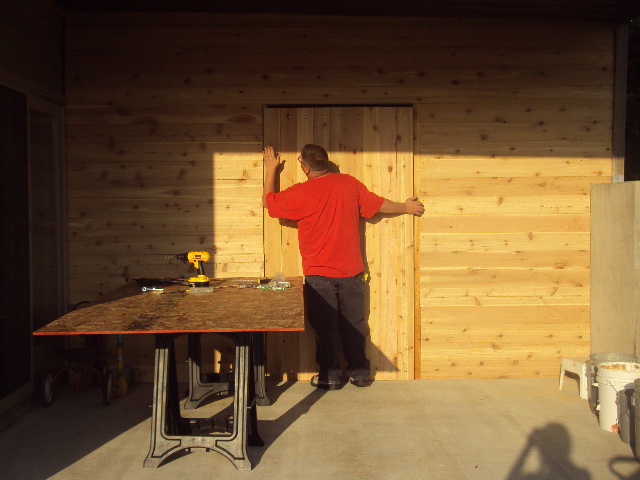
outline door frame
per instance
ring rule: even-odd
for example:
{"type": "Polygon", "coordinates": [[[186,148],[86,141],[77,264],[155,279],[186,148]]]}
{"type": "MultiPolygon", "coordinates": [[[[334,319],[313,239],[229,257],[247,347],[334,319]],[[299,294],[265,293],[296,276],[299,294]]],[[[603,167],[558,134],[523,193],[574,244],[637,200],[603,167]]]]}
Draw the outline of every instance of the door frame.
{"type": "MultiPolygon", "coordinates": [[[[402,170],[404,176],[409,171],[409,176],[401,188],[406,198],[389,198],[400,202],[416,193],[414,126],[413,119],[415,117],[414,106],[405,104],[367,105],[334,104],[326,105],[306,105],[288,104],[286,105],[265,105],[263,109],[263,123],[264,145],[272,145],[281,152],[286,152],[288,158],[282,157],[286,161],[296,157],[303,144],[314,142],[323,145],[329,152],[331,161],[336,153],[327,143],[334,144],[336,139],[331,140],[331,126],[313,124],[313,128],[306,126],[296,117],[297,124],[290,127],[282,126],[281,118],[274,120],[273,113],[277,111],[300,111],[305,117],[310,114],[313,119],[313,110],[325,112],[329,109],[345,109],[354,108],[361,109],[400,108],[409,113],[408,117],[401,120],[394,118],[393,122],[407,123],[393,128],[403,128],[403,135],[394,134],[391,140],[395,154],[395,165],[399,165],[398,170],[402,170]],[[289,144],[284,148],[273,139],[283,140],[289,144]],[[294,131],[293,135],[288,131],[291,127],[294,131]],[[324,127],[324,133],[316,131],[324,127]],[[398,152],[409,152],[409,156],[398,152]],[[302,141],[298,138],[312,139],[302,141]],[[298,135],[297,130],[303,131],[298,135]]],[[[381,370],[381,375],[375,375],[379,379],[394,379],[405,380],[414,379],[419,371],[419,351],[420,340],[415,333],[420,331],[419,306],[415,304],[419,299],[416,267],[419,261],[416,238],[417,222],[413,217],[405,216],[406,228],[400,233],[403,245],[411,250],[411,255],[398,255],[399,261],[404,263],[400,268],[405,274],[405,278],[397,280],[397,291],[403,294],[395,299],[403,304],[401,316],[396,318],[396,355],[390,360],[394,365],[394,371],[381,370]],[[403,326],[397,329],[402,321],[403,326]]],[[[265,229],[265,275],[269,276],[282,269],[291,269],[295,262],[278,260],[275,265],[272,258],[282,254],[294,243],[297,252],[297,240],[291,238],[291,233],[282,228],[283,222],[269,218],[265,211],[264,221],[265,229]],[[273,234],[280,227],[280,234],[273,234]]],[[[289,162],[296,165],[280,175],[283,187],[304,179],[296,172],[297,162],[289,162]]],[[[379,175],[375,174],[359,179],[375,192],[385,197],[385,192],[370,183],[375,182],[381,185],[379,175]]],[[[273,341],[271,348],[277,350],[284,348],[292,348],[292,341],[283,337],[273,341]]],[[[369,139],[363,141],[363,155],[367,152],[366,145],[386,140],[377,140],[377,127],[375,132],[369,132],[369,139]]],[[[388,158],[387,151],[381,143],[383,150],[376,151],[371,150],[372,154],[382,161],[388,158]]],[[[309,373],[310,362],[302,360],[298,371],[309,373]]],[[[308,348],[313,345],[313,338],[307,338],[301,342],[308,348]]],[[[274,352],[276,357],[285,364],[287,363],[280,352],[274,352]]],[[[296,366],[289,364],[281,368],[286,371],[292,371],[296,366]]],[[[345,147],[346,151],[340,153],[349,156],[349,148],[345,147]]],[[[299,380],[306,380],[306,376],[297,375],[299,380]]],[[[375,122],[385,122],[376,118],[375,122]]],[[[300,344],[299,351],[304,350],[300,344]]],[[[392,223],[398,219],[390,219],[392,223]]],[[[372,361],[372,375],[374,366],[372,361]]],[[[300,354],[297,360],[301,361],[300,354]]]]}
{"type": "MultiPolygon", "coordinates": [[[[38,95],[10,84],[0,81],[0,85],[26,96],[26,121],[27,177],[26,181],[27,199],[31,198],[32,193],[31,182],[31,129],[30,117],[32,109],[54,117],[54,127],[52,160],[56,175],[54,181],[56,185],[57,236],[58,240],[57,256],[59,289],[57,293],[58,301],[58,314],[61,315],[67,311],[67,292],[66,233],[65,182],[63,141],[64,137],[63,105],[60,99],[52,100],[38,95]]],[[[28,409],[31,397],[35,391],[36,377],[35,372],[61,363],[61,359],[57,358],[52,348],[60,343],[60,339],[45,339],[34,345],[33,337],[29,334],[30,366],[29,377],[26,383],[12,391],[0,400],[0,429],[28,409]]],[[[33,255],[34,244],[30,227],[25,241],[28,241],[28,258],[21,262],[22,268],[28,269],[28,282],[29,300],[28,312],[29,332],[33,332],[33,294],[38,287],[37,274],[37,265],[32,265],[31,259],[33,255]]],[[[29,204],[27,222],[30,222],[31,213],[29,204]]]]}

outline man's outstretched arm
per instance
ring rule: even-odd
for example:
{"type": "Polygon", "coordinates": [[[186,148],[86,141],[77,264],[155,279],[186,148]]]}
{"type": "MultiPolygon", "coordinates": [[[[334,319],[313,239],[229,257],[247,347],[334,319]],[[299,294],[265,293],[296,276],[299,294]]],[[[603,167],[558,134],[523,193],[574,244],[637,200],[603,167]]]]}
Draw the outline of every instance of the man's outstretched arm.
{"type": "Polygon", "coordinates": [[[275,186],[277,171],[280,165],[280,156],[275,153],[273,147],[267,146],[263,151],[263,162],[265,170],[265,176],[263,188],[263,194],[262,199],[263,207],[267,208],[266,199],[267,194],[275,191],[275,186]]]}
{"type": "Polygon", "coordinates": [[[421,216],[424,212],[424,207],[423,203],[419,201],[417,197],[413,197],[406,200],[404,203],[392,201],[385,198],[381,207],[379,210],[380,213],[386,213],[409,214],[417,216],[421,216]]]}

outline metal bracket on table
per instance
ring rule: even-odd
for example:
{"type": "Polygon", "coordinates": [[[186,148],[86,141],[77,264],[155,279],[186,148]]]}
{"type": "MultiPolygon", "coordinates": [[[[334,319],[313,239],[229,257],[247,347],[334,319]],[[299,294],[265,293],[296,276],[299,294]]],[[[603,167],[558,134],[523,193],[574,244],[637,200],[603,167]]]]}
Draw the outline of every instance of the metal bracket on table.
{"type": "Polygon", "coordinates": [[[154,393],[151,440],[149,452],[144,462],[144,467],[157,467],[171,455],[183,449],[200,448],[216,451],[226,457],[240,470],[251,470],[251,463],[247,455],[247,445],[264,445],[257,432],[257,417],[255,409],[255,389],[251,353],[251,332],[239,332],[232,334],[224,334],[235,341],[235,358],[233,420],[230,431],[222,433],[214,433],[207,435],[192,435],[189,422],[180,416],[180,410],[174,349],[173,342],[181,334],[156,334],[154,393]]]}

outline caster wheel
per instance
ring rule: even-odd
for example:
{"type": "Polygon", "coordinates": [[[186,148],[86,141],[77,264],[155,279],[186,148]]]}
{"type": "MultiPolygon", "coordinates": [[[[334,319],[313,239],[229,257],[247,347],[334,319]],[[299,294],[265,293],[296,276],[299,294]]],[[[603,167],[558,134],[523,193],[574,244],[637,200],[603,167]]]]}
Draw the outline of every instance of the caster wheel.
{"type": "Polygon", "coordinates": [[[40,396],[43,406],[47,407],[51,405],[53,401],[54,397],[53,392],[53,378],[51,374],[47,373],[42,379],[40,383],[40,396]]]}
{"type": "Polygon", "coordinates": [[[102,395],[103,401],[103,405],[106,406],[110,405],[112,397],[113,389],[113,376],[111,370],[105,369],[103,376],[102,395]]]}

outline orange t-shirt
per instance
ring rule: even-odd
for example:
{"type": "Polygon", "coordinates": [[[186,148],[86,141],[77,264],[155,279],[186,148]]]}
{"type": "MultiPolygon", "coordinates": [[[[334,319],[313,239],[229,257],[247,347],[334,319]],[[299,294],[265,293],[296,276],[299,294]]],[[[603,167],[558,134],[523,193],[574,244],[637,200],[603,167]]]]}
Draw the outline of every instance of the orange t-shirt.
{"type": "Polygon", "coordinates": [[[330,173],[324,176],[310,179],[304,182],[296,184],[279,193],[269,193],[265,199],[270,217],[289,219],[297,222],[299,246],[302,258],[303,271],[304,275],[318,275],[332,277],[347,277],[356,275],[364,270],[360,244],[359,217],[370,218],[381,208],[384,199],[368,190],[360,181],[347,174],[330,173]]]}

